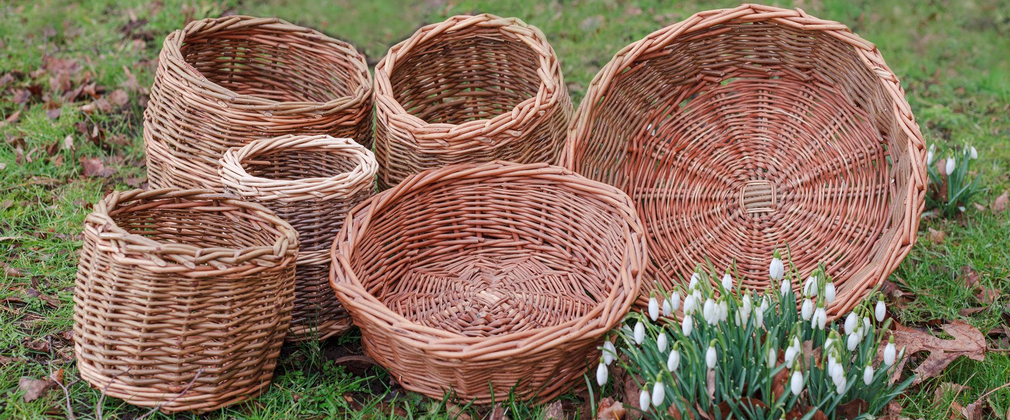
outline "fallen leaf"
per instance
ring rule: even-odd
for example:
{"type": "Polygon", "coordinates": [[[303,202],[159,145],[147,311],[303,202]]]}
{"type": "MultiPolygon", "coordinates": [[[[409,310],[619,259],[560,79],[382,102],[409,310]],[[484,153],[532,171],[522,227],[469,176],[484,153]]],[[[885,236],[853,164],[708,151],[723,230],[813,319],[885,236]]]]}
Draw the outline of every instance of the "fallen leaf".
{"type": "Polygon", "coordinates": [[[50,374],[49,379],[51,381],[58,384],[63,384],[64,382],[64,370],[65,369],[61,368],[50,374]]]}
{"type": "Polygon", "coordinates": [[[1001,212],[1007,209],[1008,202],[1010,202],[1010,196],[1007,195],[1010,191],[1006,191],[995,199],[991,207],[993,212],[1001,212]]]}
{"type": "Polygon", "coordinates": [[[27,377],[22,377],[19,381],[19,389],[24,391],[24,401],[27,403],[38,399],[51,389],[57,385],[49,379],[40,380],[27,377]]]}
{"type": "Polygon", "coordinates": [[[472,418],[469,414],[465,412],[462,408],[456,405],[447,402],[445,406],[446,412],[451,418],[458,420],[471,420],[472,418]]]}
{"type": "Polygon", "coordinates": [[[95,100],[91,103],[81,107],[81,111],[87,114],[90,114],[96,111],[107,112],[112,111],[112,105],[106,98],[102,97],[95,100]]]}
{"type": "Polygon", "coordinates": [[[46,116],[52,120],[60,119],[59,118],[62,113],[62,108],[53,108],[55,109],[50,109],[46,111],[46,116]]]}
{"type": "Polygon", "coordinates": [[[32,98],[32,94],[29,90],[25,89],[19,89],[14,92],[13,101],[17,104],[23,105],[28,102],[32,98]]]}
{"type": "Polygon", "coordinates": [[[547,406],[543,412],[542,418],[545,420],[567,420],[565,416],[561,401],[555,401],[547,406]]]}
{"type": "Polygon", "coordinates": [[[68,135],[64,138],[63,143],[63,149],[66,150],[70,150],[74,148],[74,140],[72,135],[68,135]]]}
{"type": "Polygon", "coordinates": [[[493,408],[488,418],[490,420],[510,420],[504,408],[497,405],[493,407],[493,408]]]}
{"type": "Polygon", "coordinates": [[[626,415],[626,410],[621,402],[612,400],[614,398],[606,397],[599,402],[597,409],[597,420],[624,420],[626,415]]]}
{"type": "Polygon", "coordinates": [[[13,267],[4,262],[0,261],[0,268],[2,268],[4,273],[7,277],[16,278],[20,278],[26,276],[23,270],[13,267]]]}
{"type": "MultiPolygon", "coordinates": [[[[938,338],[926,331],[907,327],[897,323],[894,324],[894,329],[891,333],[895,341],[895,346],[899,349],[905,348],[905,357],[898,361],[892,378],[892,382],[897,380],[910,356],[921,351],[929,352],[928,356],[918,367],[913,370],[916,374],[913,384],[919,383],[926,379],[937,376],[943,369],[960,356],[965,356],[977,361],[983,361],[985,357],[986,344],[984,335],[977,329],[963,322],[956,320],[939,327],[945,332],[955,338],[950,340],[938,338]]],[[[883,346],[878,356],[882,357],[883,346]]]]}
{"type": "Polygon", "coordinates": [[[47,340],[40,339],[38,340],[31,339],[26,337],[22,344],[23,344],[25,348],[39,352],[44,353],[50,353],[51,348],[47,340]]]}
{"type": "Polygon", "coordinates": [[[121,89],[117,89],[108,95],[108,100],[114,104],[120,107],[125,106],[129,100],[129,96],[125,90],[121,89]]]}
{"type": "Polygon", "coordinates": [[[135,188],[141,188],[147,181],[147,176],[143,176],[139,177],[128,177],[123,180],[129,186],[135,188]]]}
{"type": "Polygon", "coordinates": [[[982,284],[977,273],[969,266],[963,266],[961,272],[964,277],[965,286],[975,292],[976,299],[985,304],[992,304],[999,298],[1000,294],[998,290],[987,287],[982,284]]]}
{"type": "Polygon", "coordinates": [[[83,175],[86,177],[108,177],[115,173],[115,170],[105,167],[103,162],[98,158],[92,158],[82,157],[80,161],[83,171],[83,175]]]}
{"type": "Polygon", "coordinates": [[[943,244],[946,234],[942,231],[935,230],[932,228],[928,228],[930,241],[936,244],[943,244]]]}
{"type": "Polygon", "coordinates": [[[837,418],[846,419],[850,419],[855,418],[861,414],[867,413],[869,409],[869,405],[864,399],[855,399],[845,404],[842,404],[837,407],[835,412],[837,418]]]}
{"type": "Polygon", "coordinates": [[[53,308],[59,308],[60,302],[58,299],[40,292],[34,288],[28,288],[26,291],[26,295],[39,299],[45,302],[49,306],[53,308]]]}

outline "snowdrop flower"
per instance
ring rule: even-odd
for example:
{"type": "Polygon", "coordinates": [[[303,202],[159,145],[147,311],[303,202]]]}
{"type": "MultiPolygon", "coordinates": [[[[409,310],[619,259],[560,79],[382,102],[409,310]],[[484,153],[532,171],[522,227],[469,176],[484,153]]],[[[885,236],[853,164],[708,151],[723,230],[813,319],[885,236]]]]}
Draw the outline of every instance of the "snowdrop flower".
{"type": "Polygon", "coordinates": [[[930,148],[927,153],[927,164],[932,164],[934,156],[935,151],[935,147],[931,144],[930,148]]]}
{"type": "Polygon", "coordinates": [[[644,324],[639,320],[634,327],[634,338],[635,342],[639,345],[643,342],[645,335],[645,328],[644,324]]]}
{"type": "Polygon", "coordinates": [[[692,331],[693,331],[693,318],[690,316],[685,316],[685,317],[682,322],[682,328],[683,332],[686,336],[690,336],[692,331]]]}
{"type": "Polygon", "coordinates": [[[668,346],[668,340],[667,335],[663,332],[662,331],[657,339],[657,345],[660,352],[665,352],[668,346]]]}
{"type": "Polygon", "coordinates": [[[817,278],[816,276],[810,276],[805,283],[803,292],[805,296],[812,297],[817,296],[818,291],[817,278]]]}
{"type": "Polygon", "coordinates": [[[828,282],[825,286],[824,297],[828,305],[832,304],[836,297],[836,290],[835,286],[833,282],[828,282]]]}
{"type": "Polygon", "coordinates": [[[602,387],[607,383],[608,377],[608,371],[606,363],[599,363],[596,373],[596,377],[598,385],[602,387]]]}
{"type": "Polygon", "coordinates": [[[773,258],[771,262],[769,267],[769,271],[770,277],[774,280],[781,280],[784,276],[784,265],[781,259],[780,253],[776,250],[773,255],[773,258]]]}
{"type": "Polygon", "coordinates": [[[652,405],[658,408],[661,406],[665,397],[665,389],[663,381],[657,381],[654,385],[652,392],[652,405]]]}
{"type": "Polygon", "coordinates": [[[809,299],[805,299],[802,305],[801,310],[801,315],[803,320],[807,321],[811,320],[811,317],[813,313],[814,308],[813,307],[813,302],[809,299]]]}
{"type": "Polygon", "coordinates": [[[970,146],[969,152],[971,160],[972,158],[973,160],[978,158],[978,154],[977,150],[974,146],[970,146]]]}
{"type": "Polygon", "coordinates": [[[814,318],[816,321],[816,325],[818,329],[824,330],[826,327],[827,320],[825,307],[821,306],[818,306],[814,313],[814,318]]]}
{"type": "Polygon", "coordinates": [[[689,294],[684,301],[684,314],[690,316],[695,312],[697,308],[697,304],[695,296],[689,294]]]}
{"type": "Polygon", "coordinates": [[[728,292],[732,291],[733,285],[732,277],[731,277],[729,273],[728,273],[723,276],[722,281],[722,286],[725,291],[728,292]]]}
{"type": "Polygon", "coordinates": [[[709,299],[705,301],[702,314],[703,314],[703,317],[708,324],[713,325],[717,323],[718,314],[716,304],[713,299],[709,298],[709,299]]]}
{"type": "Polygon", "coordinates": [[[850,312],[847,316],[844,324],[845,332],[849,334],[853,334],[857,325],[857,318],[854,312],[850,312]]]}
{"type": "Polygon", "coordinates": [[[892,336],[889,343],[885,346],[883,358],[884,363],[886,366],[890,366],[894,364],[896,356],[896,351],[892,336]]]}
{"type": "Polygon", "coordinates": [[[869,317],[864,317],[863,320],[863,326],[865,330],[865,332],[869,332],[872,325],[869,317]]]}
{"type": "Polygon", "coordinates": [[[787,279],[782,281],[781,286],[781,293],[783,297],[786,297],[791,288],[790,281],[787,279]]]}
{"type": "Polygon", "coordinates": [[[841,379],[840,379],[834,383],[836,383],[836,392],[840,395],[844,394],[846,389],[847,381],[845,377],[841,375],[841,379]]]}
{"type": "Polygon", "coordinates": [[[667,365],[668,371],[672,372],[676,371],[679,366],[680,360],[680,354],[678,349],[674,348],[671,352],[668,358],[667,365]]]}
{"type": "Polygon", "coordinates": [[[639,406],[642,411],[647,411],[649,408],[651,397],[649,391],[644,388],[641,392],[639,400],[639,406]]]}
{"type": "Polygon", "coordinates": [[[790,383],[791,390],[794,395],[798,395],[802,392],[803,388],[803,377],[800,371],[797,370],[793,372],[790,383]]]}
{"type": "Polygon", "coordinates": [[[695,290],[699,286],[700,275],[696,272],[694,273],[693,273],[690,279],[689,288],[687,289],[691,290],[695,290]]]}
{"type": "Polygon", "coordinates": [[[834,343],[834,338],[833,336],[829,336],[826,340],[824,345],[823,346],[824,349],[827,350],[831,348],[831,347],[834,343]]]}
{"type": "Polygon", "coordinates": [[[946,160],[945,167],[945,172],[947,175],[951,175],[954,171],[956,168],[956,163],[954,158],[952,157],[951,157],[946,160]]]}
{"type": "Polygon", "coordinates": [[[860,343],[861,339],[859,334],[854,333],[849,335],[847,341],[847,349],[850,351],[854,351],[860,343]]]}
{"type": "Polygon", "coordinates": [[[764,296],[760,305],[759,308],[761,312],[765,312],[770,306],[769,302],[769,298],[766,296],[764,296]]]}
{"type": "Polygon", "coordinates": [[[606,365],[610,365],[614,360],[617,353],[615,347],[612,342],[606,341],[603,347],[603,360],[606,365]]]}
{"type": "Polygon", "coordinates": [[[798,352],[794,347],[791,346],[785,349],[785,356],[784,360],[787,365],[791,365],[795,358],[798,352]]]}
{"type": "Polygon", "coordinates": [[[648,312],[649,316],[652,321],[656,321],[658,318],[660,309],[658,301],[653,294],[650,298],[648,306],[648,312]]]}
{"type": "Polygon", "coordinates": [[[717,353],[714,347],[714,340],[708,349],[706,353],[706,363],[709,369],[714,369],[717,363],[717,353]]]}
{"type": "Polygon", "coordinates": [[[670,299],[672,298],[668,298],[663,300],[662,305],[662,312],[664,317],[670,317],[672,314],[673,308],[670,299]]]}
{"type": "Polygon", "coordinates": [[[872,366],[871,365],[867,365],[864,369],[863,376],[863,381],[865,385],[869,385],[872,383],[874,374],[874,370],[872,366]]]}
{"type": "Polygon", "coordinates": [[[676,311],[680,308],[681,304],[681,296],[679,291],[674,291],[671,295],[668,300],[669,300],[671,307],[671,312],[676,311]]]}
{"type": "Polygon", "coordinates": [[[886,314],[886,306],[882,299],[878,300],[875,306],[875,314],[874,312],[875,317],[878,322],[883,322],[886,314]]]}
{"type": "Polygon", "coordinates": [[[768,354],[767,356],[768,366],[773,368],[776,364],[777,358],[777,351],[773,348],[769,348],[768,354]]]}
{"type": "Polygon", "coordinates": [[[759,328],[763,327],[764,315],[764,311],[758,310],[755,314],[755,324],[757,328],[759,328]]]}
{"type": "Polygon", "coordinates": [[[747,316],[748,317],[752,309],[752,300],[751,295],[748,293],[743,295],[742,302],[742,308],[741,310],[744,314],[745,320],[747,316]]]}
{"type": "Polygon", "coordinates": [[[725,298],[718,303],[717,310],[720,322],[725,322],[728,318],[728,304],[725,298]]]}

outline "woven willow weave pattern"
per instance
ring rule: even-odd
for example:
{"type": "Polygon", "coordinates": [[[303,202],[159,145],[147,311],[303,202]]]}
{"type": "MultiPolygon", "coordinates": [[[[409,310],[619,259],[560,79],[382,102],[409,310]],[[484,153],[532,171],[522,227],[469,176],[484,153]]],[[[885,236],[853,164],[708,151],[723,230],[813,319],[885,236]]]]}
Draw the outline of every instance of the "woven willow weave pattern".
{"type": "Polygon", "coordinates": [[[291,319],[298,234],[291,226],[261,206],[224,197],[206,190],[163,190],[114,192],[98,203],[85,221],[84,240],[74,292],[74,336],[77,364],[82,378],[96,388],[137,406],[159,406],[162,412],[194,411],[207,412],[254,397],[268,387],[291,319]]]}
{"type": "Polygon", "coordinates": [[[359,328],[366,353],[387,369],[406,388],[438,399],[451,388],[461,400],[490,403],[492,390],[499,399],[515,385],[518,398],[548,400],[580,384],[588,362],[598,359],[605,332],[618,325],[638,296],[646,257],[644,233],[629,197],[616,188],[589,180],[555,165],[494,162],[456,165],[417,173],[352,210],[334,245],[331,284],[359,328]]]}
{"type": "Polygon", "coordinates": [[[707,11],[658,31],[622,49],[595,77],[576,115],[566,146],[564,165],[588,177],[617,186],[631,195],[648,232],[651,261],[645,284],[658,281],[668,287],[689,277],[697,264],[710,257],[717,268],[736,264],[747,288],[763,290],[769,285],[768,266],[773,250],[789,246],[796,264],[804,278],[822,261],[838,287],[838,299],[827,310],[832,318],[845,313],[894,270],[912,246],[923,207],[926,177],[924,141],[895,75],[889,70],[876,48],[838,23],[817,19],[801,11],[745,4],[735,9],[707,11]]]}
{"type": "Polygon", "coordinates": [[[253,140],[291,134],[326,134],[353,139],[371,148],[372,101],[372,80],[363,56],[350,45],[309,29],[296,26],[278,19],[264,19],[240,16],[229,16],[192,22],[165,39],[148,107],[144,114],[144,132],[149,182],[152,187],[202,188],[222,191],[217,171],[218,160],[229,148],[242,146],[253,140]]]}
{"type": "Polygon", "coordinates": [[[565,135],[573,110],[557,57],[540,30],[519,20],[483,14],[476,16],[454,16],[443,22],[423,27],[408,39],[392,47],[375,68],[376,138],[376,154],[380,165],[379,190],[392,187],[409,175],[423,170],[452,164],[504,160],[522,163],[544,162],[555,163],[563,146],[565,135]]]}
{"type": "Polygon", "coordinates": [[[257,140],[241,148],[231,148],[221,160],[220,175],[225,191],[246,200],[263,205],[291,224],[299,233],[300,249],[297,264],[294,310],[288,340],[324,339],[346,332],[352,322],[335,297],[328,280],[330,262],[329,251],[334,238],[342,226],[345,214],[361,201],[373,194],[377,164],[371,151],[349,139],[338,139],[326,135],[306,136],[288,136],[257,140]]]}

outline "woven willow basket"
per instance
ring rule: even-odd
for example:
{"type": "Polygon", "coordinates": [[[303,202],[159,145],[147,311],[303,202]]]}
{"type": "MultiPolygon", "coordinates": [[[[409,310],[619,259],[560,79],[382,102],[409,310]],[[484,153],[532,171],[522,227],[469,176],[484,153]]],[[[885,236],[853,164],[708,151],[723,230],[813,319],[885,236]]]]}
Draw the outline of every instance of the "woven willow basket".
{"type": "Polygon", "coordinates": [[[297,262],[294,309],[288,340],[325,339],[344,332],[351,327],[351,321],[335,297],[328,280],[330,265],[330,246],[342,226],[346,212],[372,194],[377,166],[373,153],[350,139],[339,139],[324,135],[311,136],[286,136],[255,141],[244,147],[230,149],[221,160],[220,174],[225,191],[246,200],[262,204],[290,223],[299,232],[300,250],[297,262]]]}
{"type": "Polygon", "coordinates": [[[114,192],[98,203],[85,222],[84,239],[75,286],[74,335],[77,364],[82,378],[94,387],[133,405],[159,407],[164,412],[192,411],[207,412],[260,394],[269,384],[291,317],[298,235],[292,227],[261,206],[224,197],[205,190],[163,190],[114,192]]]}
{"type": "Polygon", "coordinates": [[[255,139],[275,137],[288,134],[326,134],[353,139],[371,148],[372,103],[371,98],[372,81],[364,57],[350,45],[309,29],[295,26],[278,19],[264,19],[240,16],[193,21],[182,30],[170,34],[165,40],[148,107],[144,114],[144,134],[149,182],[152,187],[204,188],[221,191],[217,162],[228,148],[242,146],[255,139]]]}
{"type": "Polygon", "coordinates": [[[422,27],[410,38],[392,47],[375,68],[376,152],[380,167],[379,190],[393,186],[409,175],[423,170],[452,164],[504,160],[522,163],[544,162],[555,163],[563,147],[566,129],[572,114],[572,106],[556,55],[540,30],[519,20],[483,14],[476,16],[455,16],[443,22],[422,27]]]}
{"type": "Polygon", "coordinates": [[[459,399],[484,403],[507,395],[514,385],[519,398],[547,400],[581,383],[588,362],[598,358],[605,333],[621,321],[639,293],[646,256],[643,230],[628,196],[615,188],[592,181],[550,164],[479,163],[461,164],[419,173],[353,209],[334,244],[331,284],[361,331],[365,352],[388,370],[406,388],[438,399],[451,389],[459,399]]]}
{"type": "Polygon", "coordinates": [[[924,199],[926,177],[924,142],[895,75],[888,69],[876,48],[838,23],[817,19],[801,11],[745,4],[734,9],[703,12],[654,33],[620,51],[594,78],[572,124],[563,159],[564,165],[592,179],[618,186],[632,197],[648,233],[651,261],[645,283],[660,282],[668,287],[690,276],[696,265],[709,257],[717,268],[735,263],[748,288],[763,290],[769,285],[768,265],[774,249],[790,248],[794,262],[805,277],[822,261],[838,287],[838,299],[827,309],[833,318],[845,313],[894,270],[913,245],[924,199]]]}

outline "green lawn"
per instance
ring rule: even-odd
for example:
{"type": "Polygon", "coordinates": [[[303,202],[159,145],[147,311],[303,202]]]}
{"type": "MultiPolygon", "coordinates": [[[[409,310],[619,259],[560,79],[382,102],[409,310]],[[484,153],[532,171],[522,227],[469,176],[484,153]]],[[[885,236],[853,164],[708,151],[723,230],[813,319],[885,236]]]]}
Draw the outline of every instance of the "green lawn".
{"type": "MultiPolygon", "coordinates": [[[[735,2],[583,0],[544,2],[512,0],[407,1],[375,0],[161,1],[149,5],[136,0],[0,1],[0,166],[0,365],[0,418],[66,418],[64,395],[58,389],[33,402],[25,403],[17,383],[21,377],[43,378],[51,369],[65,369],[68,384],[77,378],[68,331],[71,327],[73,281],[83,219],[93,203],[109,191],[142,185],[144,175],[141,115],[162,39],[188,19],[235,13],[280,17],[355,43],[374,65],[390,45],[408,36],[418,27],[453,14],[479,12],[518,17],[542,29],[561,58],[566,81],[576,102],[581,99],[592,76],[622,47],[659,28],[706,9],[736,6],[735,2]],[[84,81],[95,82],[96,94],[122,89],[129,100],[87,113],[90,90],[86,89],[67,102],[60,97],[84,81]],[[102,163],[103,172],[84,174],[81,163],[102,163]],[[65,79],[52,76],[74,62],[65,79]]],[[[891,279],[902,287],[902,302],[893,302],[899,321],[909,325],[936,325],[937,320],[964,320],[988,335],[990,351],[983,363],[959,358],[939,376],[911,389],[900,401],[908,418],[946,418],[952,401],[965,406],[1010,378],[1010,215],[987,208],[997,196],[1010,189],[1010,5],[1004,0],[974,1],[899,1],[802,0],[775,4],[800,7],[811,14],[844,23],[877,46],[901,82],[928,143],[974,143],[981,156],[976,165],[985,190],[977,199],[983,208],[971,207],[954,219],[929,218],[922,223],[918,243],[891,279]],[[981,286],[1003,292],[994,303],[980,303],[966,283],[967,272],[976,272],[981,286]],[[949,382],[970,387],[960,392],[940,385],[949,382]],[[929,228],[946,234],[941,240],[930,241],[929,228]]],[[[261,398],[223,410],[209,418],[452,418],[455,411],[439,401],[404,392],[378,367],[333,364],[333,359],[358,346],[354,335],[321,344],[286,347],[272,387],[261,398]]],[[[78,419],[95,418],[100,392],[78,381],[69,387],[70,403],[78,419]]],[[[109,397],[102,409],[107,418],[133,418],[145,412],[109,397]]],[[[540,408],[509,402],[506,410],[512,419],[539,417],[540,408]]],[[[989,396],[999,417],[1005,419],[1010,405],[1010,387],[989,396]]],[[[576,396],[567,396],[565,407],[582,407],[576,396]]],[[[477,419],[487,410],[468,409],[477,419]]]]}

